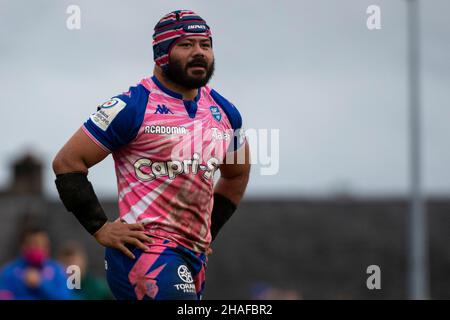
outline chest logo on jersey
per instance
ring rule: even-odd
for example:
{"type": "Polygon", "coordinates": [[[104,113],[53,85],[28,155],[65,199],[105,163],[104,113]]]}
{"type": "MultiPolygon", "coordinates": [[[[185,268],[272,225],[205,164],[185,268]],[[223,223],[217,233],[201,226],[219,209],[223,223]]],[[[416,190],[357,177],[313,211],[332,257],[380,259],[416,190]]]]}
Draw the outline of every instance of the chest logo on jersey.
{"type": "Polygon", "coordinates": [[[209,108],[211,112],[211,113],[215,120],[220,121],[222,117],[220,110],[218,106],[210,106],[210,108],[209,108]]]}
{"type": "Polygon", "coordinates": [[[147,158],[140,158],[134,163],[135,173],[137,178],[143,181],[152,181],[158,177],[165,176],[172,180],[181,174],[190,174],[196,175],[201,171],[203,179],[209,180],[213,178],[215,172],[218,168],[220,163],[218,158],[212,157],[207,160],[206,164],[200,164],[200,156],[198,153],[194,153],[191,159],[165,161],[157,162],[147,158]]]}
{"type": "Polygon", "coordinates": [[[173,112],[167,107],[163,104],[164,105],[157,105],[156,112],[155,110],[154,114],[173,114],[173,112]]]}

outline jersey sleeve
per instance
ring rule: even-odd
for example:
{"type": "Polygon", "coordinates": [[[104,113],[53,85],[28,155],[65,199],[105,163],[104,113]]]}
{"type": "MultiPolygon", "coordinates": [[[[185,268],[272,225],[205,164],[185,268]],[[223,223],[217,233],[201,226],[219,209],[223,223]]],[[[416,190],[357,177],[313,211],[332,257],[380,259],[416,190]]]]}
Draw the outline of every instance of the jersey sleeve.
{"type": "Polygon", "coordinates": [[[211,89],[210,94],[216,103],[220,106],[227,116],[232,128],[233,134],[233,138],[228,150],[228,152],[236,151],[240,149],[245,143],[245,137],[244,130],[242,126],[242,118],[240,113],[236,107],[230,102],[213,89],[211,89]]]}
{"type": "Polygon", "coordinates": [[[134,87],[130,87],[129,91],[120,95],[115,96],[98,107],[96,112],[91,115],[88,120],[84,123],[83,128],[84,132],[98,145],[107,152],[111,152],[131,142],[137,135],[144,118],[149,92],[144,86],[140,85],[134,87]]]}

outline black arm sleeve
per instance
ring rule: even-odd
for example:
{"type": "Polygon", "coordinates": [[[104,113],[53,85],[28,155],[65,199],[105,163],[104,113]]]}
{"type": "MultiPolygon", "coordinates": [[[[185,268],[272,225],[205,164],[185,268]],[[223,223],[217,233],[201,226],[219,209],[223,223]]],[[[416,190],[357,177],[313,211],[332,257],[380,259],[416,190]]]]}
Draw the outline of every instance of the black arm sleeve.
{"type": "Polygon", "coordinates": [[[223,226],[229,219],[235,211],[237,207],[231,200],[222,195],[218,193],[214,193],[214,203],[212,212],[211,217],[211,230],[212,240],[215,239],[219,231],[223,226]]]}
{"type": "Polygon", "coordinates": [[[87,180],[87,173],[79,172],[71,172],[73,173],[58,174],[55,182],[61,200],[67,210],[73,213],[78,220],[88,232],[92,235],[102,227],[106,223],[108,219],[96,196],[91,183],[87,180]]]}

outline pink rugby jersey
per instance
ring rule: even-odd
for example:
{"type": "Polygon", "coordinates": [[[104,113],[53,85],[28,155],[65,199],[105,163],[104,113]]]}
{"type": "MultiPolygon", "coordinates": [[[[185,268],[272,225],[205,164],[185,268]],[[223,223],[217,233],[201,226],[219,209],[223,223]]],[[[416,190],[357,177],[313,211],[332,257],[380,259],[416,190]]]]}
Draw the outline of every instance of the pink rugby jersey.
{"type": "Polygon", "coordinates": [[[211,239],[210,228],[210,217],[213,205],[214,174],[220,163],[224,163],[227,154],[238,149],[244,144],[245,138],[241,133],[242,119],[236,107],[215,91],[207,86],[200,88],[194,100],[183,100],[181,95],[166,88],[154,77],[144,79],[125,93],[114,97],[100,106],[83,125],[84,132],[100,147],[113,154],[118,186],[118,201],[120,218],[128,223],[142,222],[148,234],[154,237],[172,240],[196,252],[208,252],[211,239]]]}

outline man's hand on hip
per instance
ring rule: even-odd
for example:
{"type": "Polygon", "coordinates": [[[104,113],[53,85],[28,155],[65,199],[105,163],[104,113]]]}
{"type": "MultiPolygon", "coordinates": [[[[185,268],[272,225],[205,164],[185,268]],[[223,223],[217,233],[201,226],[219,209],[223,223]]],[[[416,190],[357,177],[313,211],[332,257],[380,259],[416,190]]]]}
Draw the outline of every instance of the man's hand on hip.
{"type": "Polygon", "coordinates": [[[130,258],[135,260],[135,257],[129,249],[124,245],[127,244],[133,245],[146,252],[148,248],[144,243],[153,243],[150,237],[144,233],[144,227],[142,223],[126,224],[119,220],[115,220],[117,221],[105,223],[94,235],[95,239],[103,246],[117,249],[130,258]]]}

